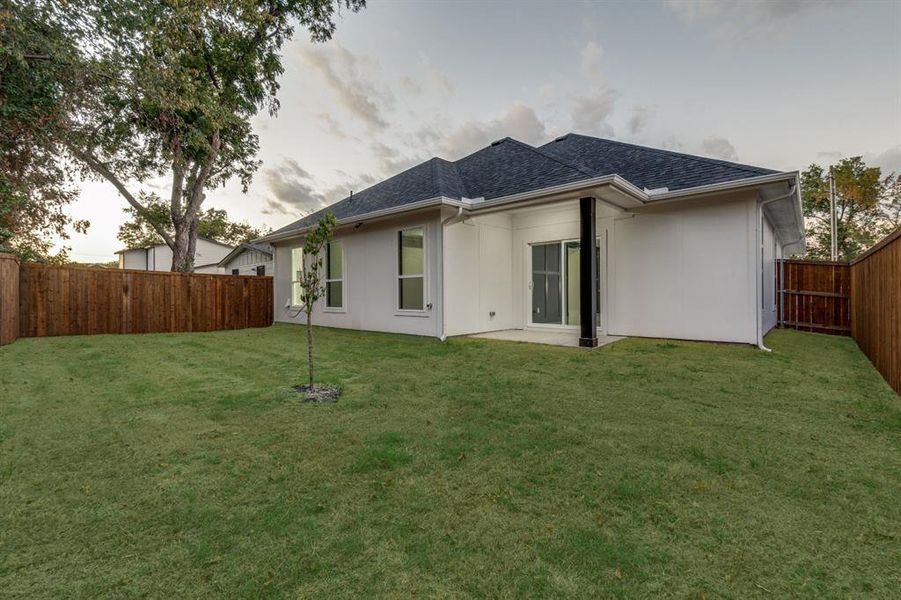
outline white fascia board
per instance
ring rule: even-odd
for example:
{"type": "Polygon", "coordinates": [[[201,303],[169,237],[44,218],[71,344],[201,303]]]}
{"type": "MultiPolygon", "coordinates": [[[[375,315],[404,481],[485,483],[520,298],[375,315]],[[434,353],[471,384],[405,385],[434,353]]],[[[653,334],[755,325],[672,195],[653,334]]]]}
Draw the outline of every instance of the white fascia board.
{"type": "MultiPolygon", "coordinates": [[[[635,200],[635,206],[639,206],[647,202],[647,194],[618,175],[608,175],[601,177],[582,180],[575,182],[506,196],[471,204],[468,208],[473,212],[478,212],[495,208],[514,203],[519,204],[529,200],[536,200],[557,195],[573,193],[581,190],[590,191],[597,187],[608,186],[616,187],[627,195],[635,200]]],[[[626,211],[629,207],[619,207],[626,211]]]]}
{"type": "Polygon", "coordinates": [[[776,173],[719,183],[693,187],[654,195],[649,197],[648,204],[654,204],[682,199],[686,197],[710,194],[757,186],[769,183],[795,180],[798,176],[798,172],[781,172],[776,173]]]}
{"type": "MultiPolygon", "coordinates": [[[[647,195],[641,190],[617,175],[611,175],[515,194],[486,201],[459,200],[445,197],[437,197],[359,215],[338,220],[337,225],[342,225],[389,216],[431,207],[446,206],[457,208],[461,207],[465,210],[473,213],[527,200],[536,200],[545,197],[591,189],[606,185],[614,186],[629,196],[635,197],[637,207],[646,201],[647,195]]],[[[266,242],[281,241],[300,236],[312,227],[308,227],[278,234],[272,234],[252,241],[257,242],[266,242]]]]}
{"type": "MultiPolygon", "coordinates": [[[[557,195],[573,193],[581,190],[590,191],[601,186],[609,186],[618,190],[635,203],[630,206],[616,206],[624,211],[641,206],[680,200],[695,196],[751,187],[780,181],[797,180],[799,172],[783,172],[720,183],[700,186],[649,196],[646,192],[619,175],[608,175],[506,196],[478,202],[441,197],[437,197],[345,218],[337,221],[339,226],[432,207],[446,206],[463,209],[470,213],[489,212],[510,204],[517,204],[532,200],[550,199],[557,195]]],[[[252,242],[276,242],[301,236],[312,227],[304,228],[262,237],[252,242]]]]}
{"type": "MultiPolygon", "coordinates": [[[[435,197],[420,201],[353,216],[337,220],[336,225],[340,226],[367,220],[371,220],[426,208],[444,206],[462,206],[467,207],[468,203],[445,197],[435,197]]],[[[289,231],[278,234],[271,234],[252,241],[254,242],[266,242],[281,241],[300,236],[313,227],[309,226],[299,229],[289,231]]]]}

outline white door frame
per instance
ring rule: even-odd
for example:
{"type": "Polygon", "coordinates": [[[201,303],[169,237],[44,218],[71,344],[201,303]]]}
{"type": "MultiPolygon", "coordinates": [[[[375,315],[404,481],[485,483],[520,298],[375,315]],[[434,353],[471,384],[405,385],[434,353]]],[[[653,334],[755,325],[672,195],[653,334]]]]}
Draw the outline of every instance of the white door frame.
{"type": "MultiPolygon", "coordinates": [[[[580,325],[566,325],[566,289],[565,244],[572,242],[579,242],[579,238],[564,238],[564,239],[527,242],[525,246],[525,262],[527,266],[526,273],[525,289],[527,312],[526,329],[543,329],[580,331],[580,325]],[[532,246],[555,244],[561,245],[560,259],[561,299],[561,324],[532,322],[533,308],[532,303],[533,299],[532,292],[533,283],[532,278],[532,246]]],[[[596,243],[600,252],[598,268],[599,272],[598,284],[600,289],[600,297],[603,301],[599,307],[597,332],[602,335],[606,334],[607,290],[607,258],[606,229],[601,229],[596,237],[596,243]]]]}

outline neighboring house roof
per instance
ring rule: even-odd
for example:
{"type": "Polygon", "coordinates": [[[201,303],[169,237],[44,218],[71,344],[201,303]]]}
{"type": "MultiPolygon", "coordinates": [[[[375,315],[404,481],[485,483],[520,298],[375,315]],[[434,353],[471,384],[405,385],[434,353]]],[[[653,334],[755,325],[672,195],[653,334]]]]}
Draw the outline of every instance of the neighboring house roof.
{"type": "Polygon", "coordinates": [[[263,243],[254,243],[243,243],[237,246],[221,260],[216,264],[219,266],[223,266],[243,252],[248,250],[253,251],[257,251],[272,256],[272,249],[271,245],[263,243]]]}
{"type": "MultiPolygon", "coordinates": [[[[144,246],[126,248],[115,252],[115,254],[119,254],[130,251],[137,250],[145,250],[150,248],[166,246],[167,244],[163,242],[144,246]]],[[[213,239],[201,236],[198,236],[197,239],[205,241],[209,243],[231,248],[231,244],[224,243],[213,239]]]]}
{"type": "Polygon", "coordinates": [[[331,212],[339,220],[400,207],[422,201],[442,197],[458,200],[471,199],[489,200],[615,174],[641,189],[667,188],[672,191],[778,173],[772,170],[575,134],[568,134],[540,147],[535,147],[507,137],[454,162],[433,158],[361,191],[273,232],[265,239],[315,224],[324,213],[331,212]]]}

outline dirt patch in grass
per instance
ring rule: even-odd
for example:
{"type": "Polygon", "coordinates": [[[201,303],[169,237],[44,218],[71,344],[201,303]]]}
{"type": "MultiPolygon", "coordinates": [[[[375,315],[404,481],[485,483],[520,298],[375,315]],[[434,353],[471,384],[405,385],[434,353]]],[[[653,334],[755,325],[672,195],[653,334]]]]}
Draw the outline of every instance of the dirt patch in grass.
{"type": "Polygon", "coordinates": [[[302,384],[293,386],[294,390],[303,395],[303,401],[307,403],[330,403],[337,402],[341,394],[341,390],[339,386],[328,384],[316,384],[312,386],[308,384],[302,384]]]}

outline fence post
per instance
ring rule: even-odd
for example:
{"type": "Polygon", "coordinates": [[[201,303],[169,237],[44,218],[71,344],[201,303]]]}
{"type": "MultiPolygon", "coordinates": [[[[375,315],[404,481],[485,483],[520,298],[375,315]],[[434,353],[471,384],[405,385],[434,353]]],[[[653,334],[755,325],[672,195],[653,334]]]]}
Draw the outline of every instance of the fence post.
{"type": "Polygon", "coordinates": [[[20,264],[16,256],[5,253],[0,253],[0,346],[12,343],[18,338],[19,333],[20,264]]]}

